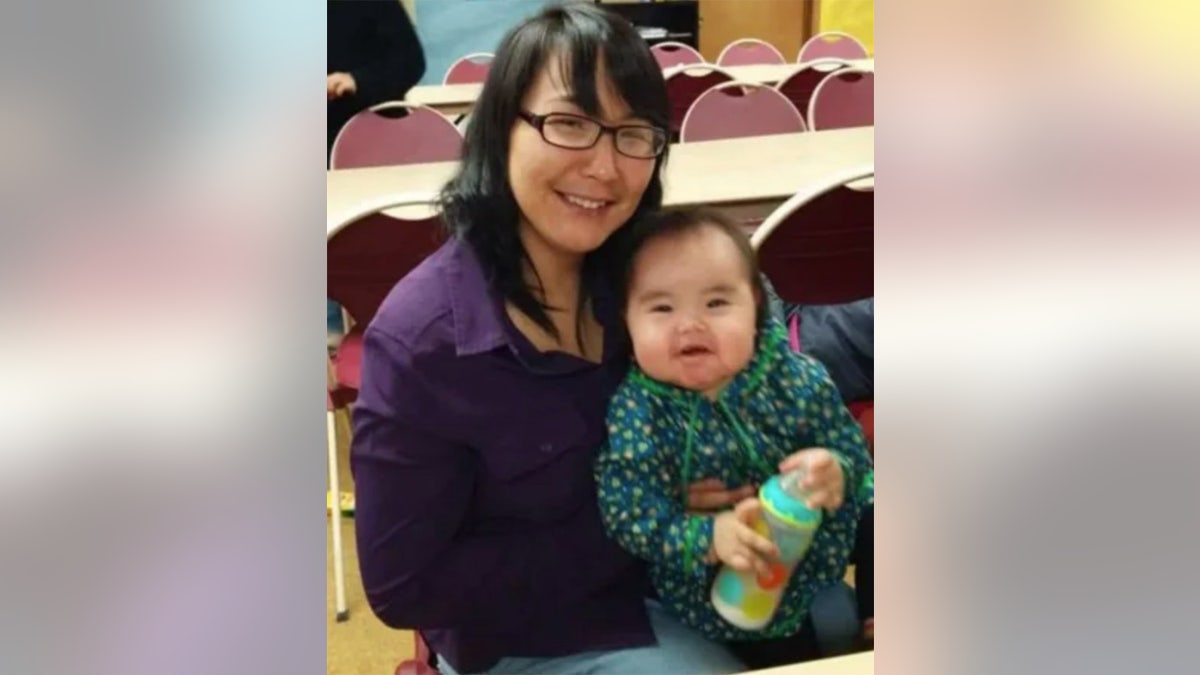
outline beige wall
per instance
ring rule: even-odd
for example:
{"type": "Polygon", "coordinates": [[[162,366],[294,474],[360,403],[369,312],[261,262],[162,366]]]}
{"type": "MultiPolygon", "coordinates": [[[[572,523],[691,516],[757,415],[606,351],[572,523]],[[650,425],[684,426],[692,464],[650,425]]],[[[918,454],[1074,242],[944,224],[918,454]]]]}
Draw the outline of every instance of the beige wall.
{"type": "Polygon", "coordinates": [[[416,11],[416,0],[401,0],[401,3],[405,8],[410,18],[415,25],[417,20],[416,11]]]}
{"type": "Polygon", "coordinates": [[[735,40],[745,38],[757,38],[773,44],[788,60],[794,59],[805,38],[804,32],[805,16],[812,9],[809,0],[760,0],[733,2],[729,0],[699,0],[700,24],[699,48],[708,61],[715,61],[724,47],[735,40]]]}

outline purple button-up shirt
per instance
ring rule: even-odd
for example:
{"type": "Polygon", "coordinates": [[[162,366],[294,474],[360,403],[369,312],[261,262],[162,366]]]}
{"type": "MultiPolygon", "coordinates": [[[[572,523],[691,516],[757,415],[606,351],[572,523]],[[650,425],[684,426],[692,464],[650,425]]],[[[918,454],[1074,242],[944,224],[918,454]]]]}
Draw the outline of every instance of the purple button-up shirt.
{"type": "Polygon", "coordinates": [[[598,290],[592,302],[605,329],[605,355],[600,365],[559,352],[539,353],[510,323],[500,300],[486,283],[478,260],[468,243],[452,239],[402,280],[387,297],[365,333],[361,391],[355,409],[351,460],[356,486],[356,532],[362,579],[371,608],[388,626],[420,629],[432,648],[461,673],[485,669],[504,656],[558,656],[592,650],[625,648],[655,643],[643,603],[647,587],[642,565],[606,537],[599,514],[592,468],[594,456],[606,437],[605,406],[627,368],[612,303],[598,290]]]}

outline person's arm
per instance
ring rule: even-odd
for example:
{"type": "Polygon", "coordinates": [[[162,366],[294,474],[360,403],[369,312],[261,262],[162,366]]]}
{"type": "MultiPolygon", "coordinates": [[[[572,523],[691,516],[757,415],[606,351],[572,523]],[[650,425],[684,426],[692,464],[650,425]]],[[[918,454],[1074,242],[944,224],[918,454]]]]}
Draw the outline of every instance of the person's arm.
{"type": "Polygon", "coordinates": [[[374,28],[374,37],[380,54],[380,58],[351,70],[356,86],[356,96],[364,105],[369,106],[387,101],[402,100],[409,89],[419,81],[424,74],[426,66],[423,49],[413,25],[404,8],[398,1],[361,2],[374,28]]]}
{"type": "Polygon", "coordinates": [[[802,352],[814,357],[825,366],[845,402],[867,400],[873,398],[873,298],[843,304],[798,306],[793,311],[799,315],[799,336],[802,352]]]}
{"type": "Polygon", "coordinates": [[[713,544],[714,520],[711,515],[688,514],[683,507],[680,479],[665,460],[664,451],[684,452],[684,448],[664,449],[653,431],[647,433],[646,428],[654,428],[623,384],[610,404],[608,419],[609,439],[598,458],[596,468],[601,513],[608,532],[621,546],[638,557],[673,570],[682,575],[705,575],[707,567],[706,558],[713,544]]]}
{"type": "Polygon", "coordinates": [[[438,380],[437,362],[427,363],[395,339],[368,328],[364,344],[361,391],[355,410],[351,460],[356,486],[356,529],[361,575],[370,607],[387,626],[415,628],[486,626],[519,626],[530,619],[567,611],[573,602],[599,591],[633,567],[633,560],[605,536],[594,501],[563,521],[524,533],[488,534],[473,532],[466,513],[473,494],[476,459],[472,451],[422,426],[447,402],[432,394],[427,382],[438,380]]]}

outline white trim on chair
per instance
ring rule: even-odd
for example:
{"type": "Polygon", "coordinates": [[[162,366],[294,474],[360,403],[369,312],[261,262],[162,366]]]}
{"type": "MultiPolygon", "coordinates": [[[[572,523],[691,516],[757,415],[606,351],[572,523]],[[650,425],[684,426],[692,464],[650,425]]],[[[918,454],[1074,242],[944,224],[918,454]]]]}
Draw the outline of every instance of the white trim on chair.
{"type": "Polygon", "coordinates": [[[687,64],[690,65],[699,65],[707,62],[702,53],[693,47],[684,43],[676,41],[663,41],[665,42],[660,42],[650,47],[652,53],[656,48],[669,46],[683,49],[692,53],[701,60],[696,64],[687,64]]]}
{"type": "Polygon", "coordinates": [[[788,61],[779,50],[772,44],[764,40],[756,38],[743,38],[733,41],[724,47],[716,59],[716,63],[720,64],[728,51],[738,45],[744,43],[765,45],[778,55],[780,63],[788,63],[788,61]]]}
{"type": "Polygon", "coordinates": [[[799,191],[774,210],[759,226],[751,236],[751,245],[757,251],[765,240],[789,217],[798,209],[818,197],[836,188],[874,176],[874,160],[868,163],[849,168],[831,172],[820,181],[799,191]]]}
{"type": "Polygon", "coordinates": [[[796,64],[797,67],[790,73],[788,77],[803,70],[810,69],[828,73],[845,68],[862,68],[854,65],[854,60],[845,59],[836,57],[824,57],[822,58],[796,64]],[[826,66],[834,66],[831,68],[826,68],[826,66]]]}
{"type": "Polygon", "coordinates": [[[693,71],[705,71],[696,76],[702,76],[709,71],[716,71],[730,78],[730,80],[736,80],[733,74],[729,72],[726,68],[712,63],[705,62],[705,63],[688,64],[671,67],[663,71],[664,81],[682,72],[693,71]]]}
{"type": "Polygon", "coordinates": [[[478,57],[488,57],[489,62],[494,60],[496,54],[489,52],[478,52],[468,54],[457,59],[447,68],[444,74],[442,84],[444,86],[449,85],[448,79],[450,74],[458,64],[464,61],[468,61],[478,57]]]}
{"type": "Polygon", "coordinates": [[[367,110],[374,112],[396,108],[414,109],[416,108],[429,107],[419,103],[411,103],[407,101],[395,100],[391,101],[385,101],[368,107],[367,110]]]}
{"type": "MultiPolygon", "coordinates": [[[[793,77],[802,72],[808,70],[816,70],[820,72],[830,73],[853,66],[851,61],[844,59],[829,57],[798,64],[787,74],[772,86],[781,93],[783,85],[793,77]],[[827,70],[822,69],[825,66],[835,66],[827,70]]],[[[801,112],[802,116],[807,116],[807,110],[801,112]]],[[[807,117],[805,120],[807,127],[807,117]]]]}
{"type": "Polygon", "coordinates": [[[372,113],[395,108],[405,108],[411,110],[416,110],[421,109],[430,111],[445,119],[453,125],[453,120],[436,108],[425,104],[405,101],[387,101],[373,105],[368,108],[372,113]]]}
{"type": "Polygon", "coordinates": [[[435,113],[446,121],[463,135],[463,130],[459,128],[455,121],[449,116],[432,106],[424,104],[405,101],[387,101],[370,107],[369,110],[376,112],[393,108],[406,108],[410,110],[426,110],[435,113]]]}
{"type": "Polygon", "coordinates": [[[386,101],[381,103],[373,105],[351,117],[339,130],[329,154],[329,163],[328,170],[336,170],[332,166],[333,157],[337,154],[337,149],[346,126],[356,117],[366,111],[375,112],[397,108],[404,108],[410,110],[424,109],[434,113],[441,117],[462,136],[464,131],[458,128],[454,121],[440,111],[430,106],[418,103],[412,103],[405,101],[386,101]]]}
{"type": "Polygon", "coordinates": [[[833,78],[839,77],[846,74],[851,74],[855,73],[874,76],[874,69],[851,66],[840,69],[831,72],[823,78],[821,80],[814,89],[812,96],[809,102],[809,108],[807,112],[807,121],[810,130],[816,131],[820,130],[816,124],[815,115],[816,104],[819,99],[819,95],[825,84],[833,78]]]}
{"type": "Polygon", "coordinates": [[[770,90],[783,99],[795,113],[801,127],[800,132],[808,132],[808,126],[803,116],[784,95],[773,87],[762,83],[739,81],[735,80],[715,85],[704,91],[689,107],[680,126],[680,143],[688,142],[686,135],[689,120],[693,111],[702,100],[717,90],[738,87],[745,89],[770,90]]]}
{"type": "Polygon", "coordinates": [[[437,194],[402,192],[400,193],[390,193],[374,194],[358,203],[353,210],[338,214],[337,220],[331,221],[327,218],[327,240],[333,237],[350,224],[365,217],[388,210],[403,207],[436,205],[438,201],[437,194]]]}
{"type": "MultiPolygon", "coordinates": [[[[870,58],[870,52],[862,42],[855,36],[842,31],[824,31],[809,38],[801,47],[797,54],[796,63],[805,63],[801,58],[806,48],[812,43],[820,39],[831,36],[839,36],[845,39],[849,39],[858,45],[862,50],[864,54],[864,58],[870,58]]],[[[824,58],[832,58],[830,57],[821,57],[824,58]]],[[[815,61],[821,59],[813,59],[815,61]]]]}

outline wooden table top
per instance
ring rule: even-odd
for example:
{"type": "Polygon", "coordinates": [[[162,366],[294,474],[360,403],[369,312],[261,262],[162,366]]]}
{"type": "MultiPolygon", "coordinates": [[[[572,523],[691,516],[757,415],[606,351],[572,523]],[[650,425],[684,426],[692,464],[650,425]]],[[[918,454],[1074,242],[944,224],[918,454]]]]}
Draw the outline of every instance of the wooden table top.
{"type": "Polygon", "coordinates": [[[813,661],[748,672],[746,675],[874,675],[874,651],[870,651],[839,657],[813,661]]]}
{"type": "MultiPolygon", "coordinates": [[[[426,105],[451,115],[463,114],[467,111],[478,97],[482,88],[482,84],[455,84],[451,85],[423,85],[412,87],[405,98],[406,102],[426,105]]],[[[798,68],[798,63],[783,64],[735,66],[721,67],[737,79],[743,81],[770,84],[776,83],[798,68]]],[[[874,59],[864,59],[851,62],[856,66],[874,69],[874,59]]]]}
{"type": "MultiPolygon", "coordinates": [[[[783,200],[830,173],[861,167],[874,167],[874,127],[857,128],[753,137],[672,145],[663,177],[665,205],[726,204],[783,200]]],[[[327,235],[362,213],[388,206],[407,195],[419,199],[432,198],[457,169],[458,162],[431,163],[328,171],[327,176],[327,235]]],[[[853,184],[856,188],[873,189],[873,179],[853,184]]]]}

